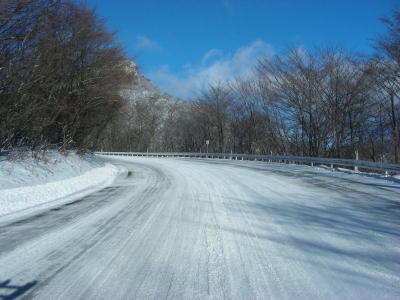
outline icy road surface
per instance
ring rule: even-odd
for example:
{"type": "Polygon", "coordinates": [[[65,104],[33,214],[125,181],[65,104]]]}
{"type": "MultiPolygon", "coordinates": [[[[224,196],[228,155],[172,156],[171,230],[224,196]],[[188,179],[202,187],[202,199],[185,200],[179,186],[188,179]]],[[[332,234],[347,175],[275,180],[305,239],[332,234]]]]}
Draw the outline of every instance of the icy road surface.
{"type": "Polygon", "coordinates": [[[0,228],[0,298],[43,299],[318,299],[400,299],[400,184],[391,181],[309,167],[269,163],[220,160],[163,158],[111,158],[107,160],[128,170],[110,187],[69,204],[0,228]]]}

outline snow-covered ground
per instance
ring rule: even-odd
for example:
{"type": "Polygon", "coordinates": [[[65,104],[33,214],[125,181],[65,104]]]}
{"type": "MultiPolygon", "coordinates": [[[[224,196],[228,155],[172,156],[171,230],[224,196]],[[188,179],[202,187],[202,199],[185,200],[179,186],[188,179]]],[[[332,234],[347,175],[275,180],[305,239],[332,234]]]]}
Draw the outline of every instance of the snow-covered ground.
{"type": "MultiPolygon", "coordinates": [[[[328,168],[257,162],[202,159],[127,157],[103,158],[126,172],[119,176],[111,186],[34,216],[0,227],[0,295],[18,294],[27,299],[314,299],[400,299],[400,186],[398,178],[356,173],[338,169],[333,172],[328,168]]],[[[16,181],[14,188],[22,188],[25,183],[16,181]]],[[[36,183],[49,183],[45,176],[36,183]]],[[[96,160],[99,168],[107,166],[96,160]]]]}
{"type": "Polygon", "coordinates": [[[43,156],[36,159],[26,153],[21,157],[0,157],[0,223],[16,219],[58,206],[110,185],[119,171],[113,164],[105,163],[100,159],[93,155],[84,155],[81,159],[72,153],[68,156],[64,156],[56,152],[49,151],[43,156]]]}

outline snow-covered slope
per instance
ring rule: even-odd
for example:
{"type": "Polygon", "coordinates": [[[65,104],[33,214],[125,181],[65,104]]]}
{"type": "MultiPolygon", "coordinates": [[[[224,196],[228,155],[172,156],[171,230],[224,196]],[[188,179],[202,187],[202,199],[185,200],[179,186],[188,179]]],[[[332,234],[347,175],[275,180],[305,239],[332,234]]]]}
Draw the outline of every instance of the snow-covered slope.
{"type": "Polygon", "coordinates": [[[0,223],[5,222],[65,203],[111,184],[119,172],[118,168],[113,165],[104,162],[92,155],[85,155],[81,158],[72,154],[66,157],[56,152],[47,152],[45,156],[39,159],[35,159],[27,155],[21,158],[1,157],[0,164],[0,223]]]}

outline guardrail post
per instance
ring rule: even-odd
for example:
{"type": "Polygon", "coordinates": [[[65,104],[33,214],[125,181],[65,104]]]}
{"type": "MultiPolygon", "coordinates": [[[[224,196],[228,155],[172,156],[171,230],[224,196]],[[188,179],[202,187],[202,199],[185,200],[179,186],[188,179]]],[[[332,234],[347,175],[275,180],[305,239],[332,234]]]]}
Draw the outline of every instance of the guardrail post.
{"type": "MultiPolygon", "coordinates": [[[[355,151],[356,159],[357,161],[358,159],[358,150],[355,151]]],[[[356,166],[354,166],[354,171],[358,171],[358,167],[356,166]]]]}

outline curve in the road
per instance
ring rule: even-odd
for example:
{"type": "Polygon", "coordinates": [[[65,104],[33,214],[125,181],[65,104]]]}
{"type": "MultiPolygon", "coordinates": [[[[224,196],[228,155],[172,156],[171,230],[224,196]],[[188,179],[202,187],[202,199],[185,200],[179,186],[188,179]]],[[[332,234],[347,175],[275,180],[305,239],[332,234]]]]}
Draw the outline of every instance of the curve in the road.
{"type": "Polygon", "coordinates": [[[45,299],[123,299],[144,298],[201,299],[206,298],[241,299],[358,298],[367,299],[398,298],[400,282],[399,186],[392,182],[301,166],[267,163],[167,158],[129,158],[106,158],[127,169],[126,176],[109,188],[32,218],[20,221],[0,228],[0,281],[18,287],[32,282],[36,283],[18,297],[45,299]]]}

